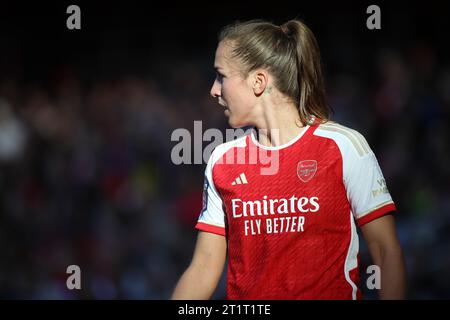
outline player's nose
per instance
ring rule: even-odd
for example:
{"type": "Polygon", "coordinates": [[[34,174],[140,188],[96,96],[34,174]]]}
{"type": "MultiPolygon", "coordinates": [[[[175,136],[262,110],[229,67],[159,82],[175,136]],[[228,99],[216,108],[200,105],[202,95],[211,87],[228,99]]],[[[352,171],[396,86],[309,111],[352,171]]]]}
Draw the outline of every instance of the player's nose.
{"type": "Polygon", "coordinates": [[[217,98],[221,96],[221,86],[219,82],[220,81],[215,80],[212,86],[210,91],[210,95],[214,98],[217,98]]]}

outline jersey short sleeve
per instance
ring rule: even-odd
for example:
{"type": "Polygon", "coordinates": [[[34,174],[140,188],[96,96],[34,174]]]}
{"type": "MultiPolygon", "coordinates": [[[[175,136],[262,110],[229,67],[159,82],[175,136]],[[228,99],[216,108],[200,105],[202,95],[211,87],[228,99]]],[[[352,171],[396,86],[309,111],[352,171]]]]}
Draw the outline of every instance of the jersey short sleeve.
{"type": "Polygon", "coordinates": [[[225,214],[223,208],[223,203],[221,198],[215,187],[213,177],[213,165],[215,161],[214,152],[208,162],[205,171],[203,194],[203,203],[199,218],[196,227],[199,230],[214,233],[220,235],[225,235],[225,214]]]}
{"type": "Polygon", "coordinates": [[[369,146],[365,138],[359,132],[337,124],[328,124],[321,127],[321,135],[331,138],[337,143],[341,153],[343,164],[343,180],[352,212],[359,226],[363,225],[384,215],[396,210],[396,208],[388,189],[380,167],[375,155],[369,146]]]}
{"type": "Polygon", "coordinates": [[[355,138],[360,145],[360,149],[354,148],[351,144],[348,146],[347,155],[344,164],[344,183],[346,187],[348,197],[352,210],[358,225],[361,226],[367,223],[393,211],[396,209],[393,201],[388,189],[380,167],[375,155],[362,135],[353,130],[355,138]]]}

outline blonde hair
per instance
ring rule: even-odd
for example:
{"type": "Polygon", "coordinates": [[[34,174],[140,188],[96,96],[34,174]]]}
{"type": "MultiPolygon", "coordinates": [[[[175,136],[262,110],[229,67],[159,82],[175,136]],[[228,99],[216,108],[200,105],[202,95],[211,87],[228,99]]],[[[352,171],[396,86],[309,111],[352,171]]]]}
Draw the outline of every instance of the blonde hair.
{"type": "Polygon", "coordinates": [[[260,68],[266,68],[275,79],[276,88],[292,100],[298,108],[300,119],[303,124],[309,124],[315,117],[324,122],[330,119],[330,109],[326,102],[324,82],[322,76],[320,52],[317,42],[311,30],[302,22],[298,20],[291,20],[279,26],[263,20],[252,20],[245,22],[238,22],[224,27],[219,34],[219,41],[231,41],[232,47],[232,58],[237,58],[242,65],[242,76],[247,77],[250,71],[260,68]]]}

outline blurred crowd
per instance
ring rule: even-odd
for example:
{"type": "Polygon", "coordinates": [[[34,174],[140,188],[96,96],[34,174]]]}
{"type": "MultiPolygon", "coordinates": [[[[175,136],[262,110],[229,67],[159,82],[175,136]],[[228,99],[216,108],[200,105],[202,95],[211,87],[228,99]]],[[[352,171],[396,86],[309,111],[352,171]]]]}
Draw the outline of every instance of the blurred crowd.
{"type": "MultiPolygon", "coordinates": [[[[183,127],[193,133],[194,120],[201,120],[203,129],[218,128],[224,131],[228,126],[222,110],[208,94],[215,74],[212,67],[214,48],[207,58],[186,58],[161,62],[147,73],[122,72],[114,76],[97,74],[81,75],[76,66],[64,63],[53,70],[47,81],[21,81],[13,77],[0,77],[0,299],[167,299],[181,274],[190,262],[196,236],[194,226],[201,207],[204,164],[174,165],[171,160],[171,150],[178,142],[171,139],[172,131],[183,127]],[[81,270],[81,290],[68,290],[66,285],[68,265],[78,265],[81,270]]],[[[439,55],[432,43],[417,42],[406,48],[385,47],[369,54],[355,42],[345,42],[336,48],[330,40],[323,48],[329,102],[334,110],[332,119],[362,132],[375,152],[398,210],[396,218],[407,265],[409,299],[450,298],[450,127],[450,60],[439,55]],[[360,68],[346,68],[350,63],[360,68]]],[[[361,269],[363,281],[365,269],[371,263],[365,245],[362,240],[361,269]]],[[[225,275],[214,297],[223,299],[225,292],[225,275]]],[[[377,297],[362,284],[366,299],[377,297]]]]}
{"type": "Polygon", "coordinates": [[[208,96],[207,85],[203,79],[196,79],[197,67],[192,61],[166,75],[173,88],[161,88],[151,76],[146,79],[124,74],[114,79],[94,79],[91,85],[84,85],[69,67],[57,71],[53,81],[46,89],[36,84],[22,87],[8,80],[0,84],[0,192],[1,196],[0,249],[0,298],[167,298],[191,253],[195,239],[193,227],[201,206],[203,175],[203,164],[175,166],[171,160],[171,149],[177,142],[171,140],[171,133],[177,128],[185,128],[192,132],[194,120],[203,120],[203,127],[222,127],[226,124],[219,109],[208,96]],[[82,273],[82,290],[69,292],[66,287],[66,267],[72,264],[80,266],[82,273]]]}

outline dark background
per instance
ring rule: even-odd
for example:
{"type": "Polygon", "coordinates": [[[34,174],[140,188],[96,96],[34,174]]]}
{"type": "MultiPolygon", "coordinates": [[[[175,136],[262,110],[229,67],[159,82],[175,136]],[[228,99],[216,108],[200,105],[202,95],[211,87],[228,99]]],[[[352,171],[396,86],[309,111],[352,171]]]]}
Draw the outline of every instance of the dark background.
{"type": "MultiPolygon", "coordinates": [[[[204,164],[174,166],[171,160],[172,132],[179,127],[193,132],[194,120],[202,120],[203,132],[208,128],[228,129],[221,109],[208,95],[214,76],[213,64],[217,33],[222,26],[235,20],[263,18],[279,24],[296,17],[302,19],[315,33],[322,51],[329,101],[335,112],[332,119],[363,133],[376,154],[397,208],[396,219],[408,269],[408,299],[450,298],[450,152],[449,148],[450,70],[448,42],[450,5],[444,1],[331,3],[325,1],[225,2],[122,1],[118,2],[59,1],[38,3],[4,1],[0,8],[0,299],[167,299],[179,277],[190,261],[196,234],[193,228],[201,205],[204,164]],[[82,291],[66,289],[66,267],[73,264],[79,265],[82,272],[82,291]],[[81,30],[68,30],[66,9],[72,3],[81,7],[81,30]],[[381,7],[381,30],[368,30],[366,9],[372,3],[381,7]]],[[[361,246],[362,286],[366,299],[375,299],[376,293],[364,287],[365,268],[371,263],[363,240],[361,246]]],[[[214,298],[225,297],[223,280],[214,298]]]]}

